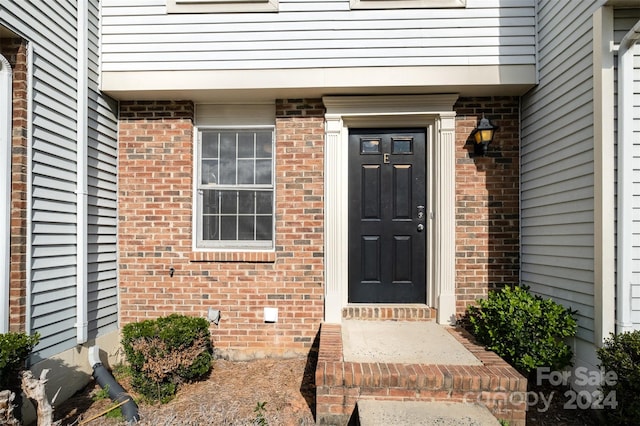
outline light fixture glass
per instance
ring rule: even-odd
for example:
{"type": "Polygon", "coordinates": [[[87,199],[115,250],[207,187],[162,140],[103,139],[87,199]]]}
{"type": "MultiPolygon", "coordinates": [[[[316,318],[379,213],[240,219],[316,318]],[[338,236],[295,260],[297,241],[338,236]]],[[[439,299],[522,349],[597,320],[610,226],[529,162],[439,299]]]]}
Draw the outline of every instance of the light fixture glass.
{"type": "Polygon", "coordinates": [[[488,119],[483,116],[473,134],[474,139],[476,143],[476,148],[475,150],[477,155],[485,155],[487,151],[488,144],[492,142],[494,134],[496,127],[492,125],[488,119]]]}

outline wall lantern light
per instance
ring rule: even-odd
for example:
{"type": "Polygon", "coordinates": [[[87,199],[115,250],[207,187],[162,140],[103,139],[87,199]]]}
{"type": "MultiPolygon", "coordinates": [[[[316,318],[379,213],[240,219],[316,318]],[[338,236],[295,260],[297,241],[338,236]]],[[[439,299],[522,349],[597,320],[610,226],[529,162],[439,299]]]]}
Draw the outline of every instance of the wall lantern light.
{"type": "Polygon", "coordinates": [[[476,129],[475,128],[472,134],[475,142],[474,150],[476,155],[483,156],[487,153],[488,145],[492,142],[494,134],[496,127],[491,124],[487,118],[484,118],[484,113],[482,118],[476,129]]]}

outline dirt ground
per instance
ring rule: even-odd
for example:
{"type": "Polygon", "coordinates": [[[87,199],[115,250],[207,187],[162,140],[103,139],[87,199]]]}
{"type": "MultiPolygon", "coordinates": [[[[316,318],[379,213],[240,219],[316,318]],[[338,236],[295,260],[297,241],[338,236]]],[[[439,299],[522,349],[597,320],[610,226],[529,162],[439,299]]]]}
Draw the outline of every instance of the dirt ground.
{"type": "MultiPolygon", "coordinates": [[[[205,380],[181,386],[175,398],[167,404],[159,405],[139,404],[140,426],[147,426],[264,425],[306,426],[314,424],[315,396],[315,360],[304,358],[289,359],[266,359],[243,362],[216,360],[209,377],[205,380]],[[264,403],[264,410],[256,412],[257,405],[264,403]]],[[[102,416],[88,422],[83,423],[107,409],[113,404],[107,399],[93,401],[91,397],[99,391],[98,385],[90,384],[87,388],[55,409],[56,416],[64,425],[113,426],[120,425],[124,422],[102,416]]],[[[128,390],[126,382],[121,384],[128,390]]]]}
{"type": "MultiPolygon", "coordinates": [[[[175,399],[165,405],[154,405],[140,404],[141,426],[173,426],[238,425],[305,426],[315,424],[315,395],[314,376],[316,360],[313,356],[308,358],[283,359],[266,359],[243,362],[216,360],[210,376],[206,380],[181,386],[175,399]],[[255,410],[259,403],[266,403],[261,416],[255,410]]],[[[547,404],[539,397],[537,404],[531,404],[527,414],[527,426],[596,426],[598,422],[592,410],[566,409],[570,401],[565,395],[566,389],[532,385],[529,390],[537,395],[543,395],[547,404]]],[[[94,402],[91,397],[99,391],[99,387],[91,383],[87,388],[55,409],[56,417],[61,420],[63,426],[81,425],[96,426],[121,426],[124,422],[102,416],[91,419],[108,409],[112,402],[106,398],[94,402]]],[[[128,384],[122,383],[126,389],[128,384]]]]}

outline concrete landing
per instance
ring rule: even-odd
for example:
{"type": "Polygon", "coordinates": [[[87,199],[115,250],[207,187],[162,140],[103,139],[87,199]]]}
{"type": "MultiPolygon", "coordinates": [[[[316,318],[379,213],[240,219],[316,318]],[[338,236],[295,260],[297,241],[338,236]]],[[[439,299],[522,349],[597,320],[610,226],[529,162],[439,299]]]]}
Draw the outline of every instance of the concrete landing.
{"type": "Polygon", "coordinates": [[[476,404],[438,402],[404,401],[361,400],[357,402],[359,426],[436,426],[500,426],[499,422],[489,411],[486,407],[476,404]]]}
{"type": "Polygon", "coordinates": [[[445,327],[432,321],[416,322],[394,321],[370,321],[344,320],[342,324],[343,356],[345,362],[377,362],[419,364],[476,365],[482,365],[482,362],[450,334],[445,327]]]}

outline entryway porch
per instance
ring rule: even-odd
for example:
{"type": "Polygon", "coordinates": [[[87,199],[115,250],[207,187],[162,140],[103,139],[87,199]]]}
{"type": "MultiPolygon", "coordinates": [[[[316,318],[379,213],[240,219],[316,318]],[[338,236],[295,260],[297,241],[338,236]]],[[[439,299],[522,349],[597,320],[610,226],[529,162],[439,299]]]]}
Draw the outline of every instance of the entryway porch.
{"type": "MultiPolygon", "coordinates": [[[[485,416],[489,413],[496,419],[507,420],[512,425],[525,425],[527,380],[512,367],[495,354],[475,343],[471,335],[459,328],[440,325],[435,322],[436,311],[424,305],[353,305],[343,308],[341,324],[322,324],[320,332],[319,356],[316,371],[316,418],[318,424],[329,425],[358,424],[367,411],[367,424],[383,424],[381,413],[391,414],[398,406],[387,402],[408,402],[400,415],[424,413],[422,424],[446,424],[447,419],[457,424],[487,424],[485,416]],[[375,405],[370,401],[386,401],[375,405]]],[[[396,424],[413,424],[403,422],[402,418],[395,418],[396,424]]]]}

